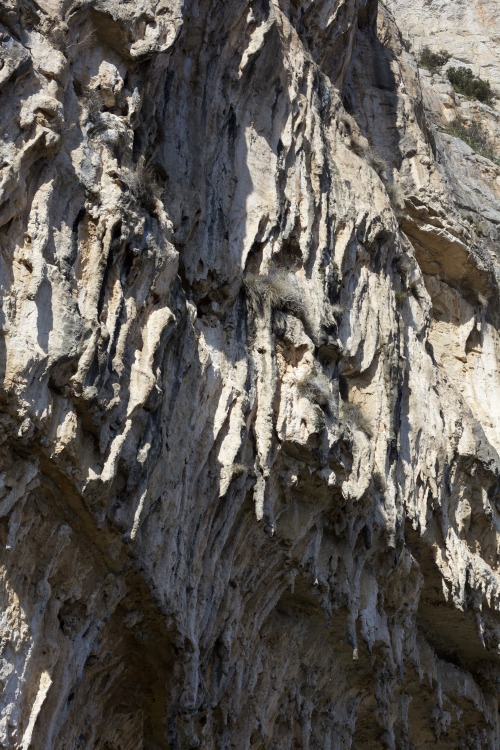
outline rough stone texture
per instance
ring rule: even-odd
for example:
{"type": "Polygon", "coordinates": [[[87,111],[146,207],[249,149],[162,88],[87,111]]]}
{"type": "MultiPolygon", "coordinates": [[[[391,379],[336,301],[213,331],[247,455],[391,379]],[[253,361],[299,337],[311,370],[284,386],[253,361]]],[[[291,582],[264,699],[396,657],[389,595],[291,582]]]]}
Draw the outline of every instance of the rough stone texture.
{"type": "Polygon", "coordinates": [[[500,0],[476,0],[472,2],[464,0],[416,0],[386,0],[387,7],[395,13],[401,30],[417,52],[425,45],[429,46],[433,51],[446,50],[453,56],[450,65],[462,65],[473,68],[474,74],[490,80],[496,91],[500,92],[500,50],[498,44],[500,37],[500,0]]]}
{"type": "MultiPolygon", "coordinates": [[[[423,81],[390,13],[370,0],[256,0],[73,4],[54,0],[9,0],[1,5],[0,316],[0,480],[2,607],[0,745],[21,750],[208,748],[262,749],[499,748],[500,553],[498,227],[499,168],[438,128],[447,106],[467,108],[440,77],[423,81]],[[486,223],[482,233],[470,215],[486,223]]],[[[498,110],[479,108],[493,123],[498,110]]]]}

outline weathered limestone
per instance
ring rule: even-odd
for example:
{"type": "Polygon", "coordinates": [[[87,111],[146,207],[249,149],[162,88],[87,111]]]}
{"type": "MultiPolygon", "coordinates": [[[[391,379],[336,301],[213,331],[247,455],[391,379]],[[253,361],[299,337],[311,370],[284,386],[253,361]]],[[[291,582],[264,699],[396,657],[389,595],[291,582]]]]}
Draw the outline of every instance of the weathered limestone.
{"type": "Polygon", "coordinates": [[[416,54],[427,44],[433,51],[446,50],[452,55],[449,65],[463,65],[472,68],[475,75],[490,80],[496,91],[500,90],[500,52],[498,48],[498,40],[500,32],[500,3],[496,0],[477,0],[473,3],[462,0],[451,2],[444,0],[417,0],[413,2],[406,0],[387,0],[386,5],[395,14],[400,28],[404,35],[411,43],[416,54]]]}
{"type": "Polygon", "coordinates": [[[499,473],[500,432],[498,211],[499,167],[442,130],[457,111],[478,114],[495,135],[498,111],[456,97],[442,76],[425,76],[402,44],[398,16],[369,0],[218,2],[68,3],[9,0],[0,8],[0,158],[0,565],[2,588],[0,747],[21,749],[252,748],[498,748],[500,741],[497,692],[500,678],[499,473]]]}

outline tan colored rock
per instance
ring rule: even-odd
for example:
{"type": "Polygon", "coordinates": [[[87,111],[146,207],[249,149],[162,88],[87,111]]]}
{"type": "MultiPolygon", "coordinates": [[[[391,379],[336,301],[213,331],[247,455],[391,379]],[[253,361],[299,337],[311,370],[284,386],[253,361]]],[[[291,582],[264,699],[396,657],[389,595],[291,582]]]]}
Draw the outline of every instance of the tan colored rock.
{"type": "Polygon", "coordinates": [[[498,279],[498,167],[443,130],[457,112],[475,114],[496,134],[495,110],[461,101],[441,76],[425,77],[401,44],[398,15],[364,0],[253,3],[94,3],[92,7],[26,0],[0,8],[2,51],[0,125],[0,572],[2,583],[0,746],[36,750],[170,748],[357,748],[496,748],[500,741],[497,698],[500,675],[498,279]]]}
{"type": "Polygon", "coordinates": [[[410,42],[417,55],[426,44],[433,51],[445,50],[452,55],[450,65],[471,67],[475,75],[490,81],[496,92],[500,91],[500,54],[498,48],[498,40],[500,33],[500,3],[496,0],[479,0],[471,4],[465,0],[456,0],[452,2],[433,0],[417,0],[413,3],[406,0],[387,0],[386,6],[394,13],[403,34],[410,42]]]}

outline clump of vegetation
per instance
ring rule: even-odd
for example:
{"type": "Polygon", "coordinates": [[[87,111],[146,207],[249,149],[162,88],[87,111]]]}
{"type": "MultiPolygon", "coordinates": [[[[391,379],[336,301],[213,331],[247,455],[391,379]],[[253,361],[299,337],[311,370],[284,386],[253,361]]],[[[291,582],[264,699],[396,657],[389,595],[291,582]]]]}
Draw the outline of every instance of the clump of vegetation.
{"type": "Polygon", "coordinates": [[[438,52],[432,52],[428,46],[425,46],[422,50],[419,59],[419,65],[432,73],[438,72],[449,60],[451,56],[448,52],[441,50],[438,52]]]}
{"type": "Polygon", "coordinates": [[[348,115],[342,114],[339,119],[344,131],[349,137],[349,147],[352,152],[364,159],[375,172],[380,176],[382,176],[387,166],[384,156],[378,153],[352,124],[355,121],[348,115]]]}
{"type": "Polygon", "coordinates": [[[287,329],[287,325],[286,314],[281,310],[274,310],[272,316],[272,330],[274,334],[277,338],[284,339],[286,335],[287,329]]]}
{"type": "Polygon", "coordinates": [[[469,145],[474,151],[500,166],[500,160],[499,156],[491,142],[489,135],[479,122],[475,121],[467,122],[460,118],[457,118],[450,123],[446,130],[449,134],[459,138],[469,145]]]}
{"type": "Polygon", "coordinates": [[[97,89],[93,89],[89,87],[84,87],[82,90],[82,98],[87,108],[88,118],[95,123],[99,118],[103,107],[103,103],[99,92],[97,89]]]}
{"type": "Polygon", "coordinates": [[[339,114],[338,121],[344,128],[348,135],[351,135],[355,128],[355,121],[353,117],[345,110],[341,110],[339,114]]]}
{"type": "Polygon", "coordinates": [[[342,401],[341,404],[341,410],[343,421],[349,425],[354,424],[369,437],[373,437],[373,431],[371,425],[363,413],[360,406],[358,404],[350,402],[342,401]]]}
{"type": "Polygon", "coordinates": [[[472,219],[472,224],[477,235],[481,237],[487,238],[491,236],[490,233],[490,229],[486,220],[480,218],[477,216],[472,219]]]}
{"type": "Polygon", "coordinates": [[[298,282],[294,275],[284,269],[274,268],[266,275],[247,274],[244,282],[248,300],[254,309],[262,308],[265,301],[269,302],[271,309],[284,310],[290,312],[300,318],[306,316],[306,309],[303,294],[298,282]]]}
{"type": "Polygon", "coordinates": [[[376,491],[382,494],[386,491],[387,487],[386,479],[384,475],[379,471],[375,470],[372,475],[373,484],[376,491]]]}
{"type": "Polygon", "coordinates": [[[371,147],[365,140],[361,140],[356,132],[350,132],[350,149],[357,155],[365,159],[369,165],[379,176],[382,175],[387,165],[384,157],[371,147]]]}
{"type": "Polygon", "coordinates": [[[376,151],[371,148],[369,148],[365,153],[366,160],[371,168],[380,176],[382,176],[387,166],[386,162],[383,157],[376,151]]]}
{"type": "Polygon", "coordinates": [[[17,9],[19,14],[19,18],[22,24],[30,28],[36,27],[40,22],[40,16],[37,10],[37,5],[29,0],[17,0],[17,9]]]}
{"type": "Polygon", "coordinates": [[[127,186],[130,191],[139,204],[151,213],[154,213],[156,209],[156,199],[161,191],[158,175],[153,165],[142,156],[138,161],[135,172],[129,174],[127,180],[127,186]]]}
{"type": "Polygon", "coordinates": [[[317,344],[318,332],[313,318],[311,317],[301,285],[295,275],[285,268],[273,266],[267,275],[247,273],[244,279],[244,285],[248,309],[252,317],[257,314],[266,316],[271,313],[270,322],[274,332],[279,337],[283,337],[286,331],[286,320],[277,313],[288,313],[302,321],[305,333],[317,344]]]}
{"type": "Polygon", "coordinates": [[[476,99],[486,104],[490,104],[495,96],[489,82],[474,75],[470,68],[462,67],[456,68],[452,67],[447,70],[447,76],[455,91],[468,97],[476,99]]]}
{"type": "Polygon", "coordinates": [[[343,304],[339,303],[330,303],[329,308],[329,310],[335,318],[339,317],[343,314],[345,309],[343,304]]]}
{"type": "Polygon", "coordinates": [[[389,199],[397,217],[401,217],[402,218],[405,214],[405,198],[404,193],[401,187],[398,183],[392,182],[386,182],[385,185],[386,189],[389,199]]]}
{"type": "Polygon", "coordinates": [[[333,414],[335,404],[328,377],[322,373],[317,374],[313,370],[299,381],[298,385],[301,392],[308,398],[327,410],[331,414],[333,414]]]}
{"type": "Polygon", "coordinates": [[[395,294],[395,299],[397,307],[402,307],[403,304],[408,295],[408,291],[406,290],[402,290],[404,291],[396,291],[395,294]]]}
{"type": "Polygon", "coordinates": [[[251,469],[247,464],[237,462],[233,464],[231,468],[231,472],[234,477],[239,476],[245,475],[250,473],[251,469]]]}
{"type": "Polygon", "coordinates": [[[402,45],[406,51],[406,52],[410,52],[412,48],[412,46],[410,40],[406,38],[403,38],[401,39],[402,45]]]}

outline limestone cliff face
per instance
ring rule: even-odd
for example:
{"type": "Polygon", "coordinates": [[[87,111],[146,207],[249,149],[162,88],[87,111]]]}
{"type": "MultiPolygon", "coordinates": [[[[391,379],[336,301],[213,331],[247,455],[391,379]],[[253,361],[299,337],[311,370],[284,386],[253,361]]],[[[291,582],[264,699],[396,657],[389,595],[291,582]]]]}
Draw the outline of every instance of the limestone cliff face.
{"type": "MultiPolygon", "coordinates": [[[[424,76],[402,44],[397,15],[369,0],[147,1],[141,3],[8,0],[0,7],[0,295],[0,485],[2,605],[0,747],[21,749],[300,748],[498,748],[500,741],[497,694],[500,683],[500,459],[498,199],[500,168],[442,130],[449,107],[476,107],[453,96],[444,78],[424,76]]],[[[478,107],[485,122],[496,123],[498,109],[478,107]]]]}
{"type": "Polygon", "coordinates": [[[452,64],[468,66],[473,69],[474,74],[490,80],[496,89],[500,90],[500,50],[498,44],[500,36],[500,2],[496,0],[475,0],[471,2],[464,0],[416,0],[412,3],[408,0],[387,0],[386,5],[396,16],[399,28],[418,52],[425,44],[435,51],[443,49],[452,54],[452,64]]]}

